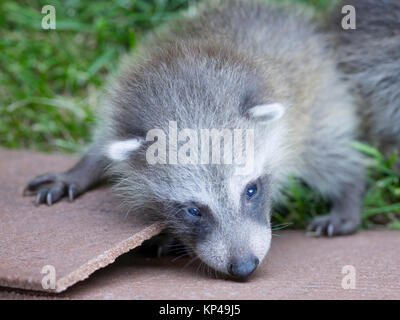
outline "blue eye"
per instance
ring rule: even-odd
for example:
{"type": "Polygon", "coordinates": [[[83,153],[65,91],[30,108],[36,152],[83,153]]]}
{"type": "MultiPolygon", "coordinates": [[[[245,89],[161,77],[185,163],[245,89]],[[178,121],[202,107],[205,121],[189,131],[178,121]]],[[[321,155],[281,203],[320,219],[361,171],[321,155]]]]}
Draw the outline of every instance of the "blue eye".
{"type": "Polygon", "coordinates": [[[246,191],[246,195],[248,199],[252,198],[257,192],[257,185],[253,185],[249,187],[246,191]]]}
{"type": "Polygon", "coordinates": [[[200,216],[201,214],[200,215],[200,210],[197,208],[195,207],[191,207],[187,209],[187,212],[191,215],[196,216],[200,216]]]}

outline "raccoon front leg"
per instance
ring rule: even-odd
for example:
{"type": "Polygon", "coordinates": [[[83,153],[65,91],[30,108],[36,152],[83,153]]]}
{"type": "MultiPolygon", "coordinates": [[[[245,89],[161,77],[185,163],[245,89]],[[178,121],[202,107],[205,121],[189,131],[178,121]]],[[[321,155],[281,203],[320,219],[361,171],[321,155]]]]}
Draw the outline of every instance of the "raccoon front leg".
{"type": "Polygon", "coordinates": [[[349,146],[350,142],[336,146],[331,144],[330,148],[325,148],[326,153],[320,151],[312,157],[304,180],[311,186],[320,191],[331,204],[331,209],[328,215],[318,216],[311,221],[307,229],[309,231],[316,235],[326,235],[330,236],[351,234],[357,230],[361,221],[361,211],[362,207],[365,181],[362,157],[357,151],[349,146]],[[342,146],[347,144],[349,147],[342,146]]]}
{"type": "Polygon", "coordinates": [[[315,217],[308,226],[307,231],[312,232],[317,236],[325,234],[329,236],[350,234],[355,232],[359,226],[361,221],[361,213],[363,190],[363,181],[355,181],[355,183],[336,187],[341,187],[341,192],[331,198],[331,210],[329,214],[315,217]]]}
{"type": "Polygon", "coordinates": [[[108,160],[98,153],[93,150],[89,150],[83,157],[74,167],[67,171],[62,173],[48,173],[35,178],[29,182],[25,189],[24,194],[36,194],[36,204],[46,203],[51,205],[67,195],[70,201],[74,200],[79,195],[85,192],[99,181],[104,174],[105,169],[108,164],[108,160]]]}

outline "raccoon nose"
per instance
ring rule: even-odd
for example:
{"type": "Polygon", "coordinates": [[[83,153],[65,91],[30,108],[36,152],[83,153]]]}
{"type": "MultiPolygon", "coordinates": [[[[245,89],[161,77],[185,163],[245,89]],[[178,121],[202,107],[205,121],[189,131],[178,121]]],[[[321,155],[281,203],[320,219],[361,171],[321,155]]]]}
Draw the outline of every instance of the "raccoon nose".
{"type": "Polygon", "coordinates": [[[244,278],[252,274],[257,267],[259,263],[259,259],[253,256],[247,259],[243,259],[229,263],[227,268],[229,274],[235,277],[242,278],[244,278]]]}

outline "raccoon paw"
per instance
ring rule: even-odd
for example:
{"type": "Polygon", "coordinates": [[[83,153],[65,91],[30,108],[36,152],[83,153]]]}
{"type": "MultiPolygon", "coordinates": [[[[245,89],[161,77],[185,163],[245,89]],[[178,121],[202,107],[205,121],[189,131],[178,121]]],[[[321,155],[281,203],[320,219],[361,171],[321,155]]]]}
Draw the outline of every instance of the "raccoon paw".
{"type": "Polygon", "coordinates": [[[43,203],[47,203],[49,206],[58,201],[64,196],[68,196],[69,201],[73,201],[77,195],[83,192],[77,183],[68,177],[68,174],[60,173],[48,173],[37,177],[30,181],[24,190],[24,195],[36,195],[36,199],[35,201],[36,205],[43,203]]]}
{"type": "Polygon", "coordinates": [[[312,236],[318,236],[325,235],[330,237],[340,235],[345,235],[353,233],[358,229],[359,223],[353,220],[348,219],[344,219],[338,216],[333,214],[325,215],[315,217],[309,224],[307,228],[307,233],[312,236]]]}

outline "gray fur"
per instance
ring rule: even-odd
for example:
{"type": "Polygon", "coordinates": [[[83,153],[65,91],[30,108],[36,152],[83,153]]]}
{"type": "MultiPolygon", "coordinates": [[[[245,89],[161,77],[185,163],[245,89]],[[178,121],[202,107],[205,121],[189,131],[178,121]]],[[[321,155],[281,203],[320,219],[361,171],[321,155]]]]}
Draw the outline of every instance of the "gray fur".
{"type": "Polygon", "coordinates": [[[341,3],[334,12],[330,31],[332,32],[340,68],[344,73],[347,80],[349,80],[360,97],[360,110],[363,120],[365,138],[370,142],[378,145],[389,154],[400,147],[400,0],[346,0],[341,3]],[[357,25],[355,30],[343,30],[340,23],[343,16],[340,12],[341,7],[346,4],[354,5],[356,12],[356,19],[357,25]]]}
{"type": "Polygon", "coordinates": [[[271,239],[270,216],[271,201],[279,199],[279,189],[293,175],[303,178],[307,183],[321,191],[332,204],[332,213],[311,223],[310,229],[319,233],[334,235],[354,232],[359,225],[361,198],[363,187],[362,156],[349,145],[359,135],[355,104],[336,71],[333,58],[324,39],[315,32],[307,17],[286,8],[275,8],[257,2],[233,0],[202,4],[196,14],[171,23],[154,34],[125,65],[110,90],[108,110],[103,124],[99,126],[92,152],[88,156],[103,169],[108,165],[115,182],[114,191],[122,198],[130,212],[151,213],[145,217],[162,221],[172,234],[179,238],[207,264],[216,270],[227,273],[235,260],[257,258],[260,262],[268,251],[271,239]],[[179,128],[255,129],[255,169],[246,176],[234,176],[235,165],[150,165],[145,158],[147,142],[126,160],[106,164],[95,159],[104,159],[104,147],[116,141],[143,137],[151,129],[160,128],[167,132],[170,120],[177,121],[179,128]],[[281,103],[286,109],[282,118],[274,121],[258,121],[248,112],[253,106],[267,103],[281,103]],[[204,215],[198,220],[183,213],[184,208],[193,204],[201,208],[204,215]],[[259,198],[248,200],[245,194],[248,185],[258,184],[259,198]]]}

